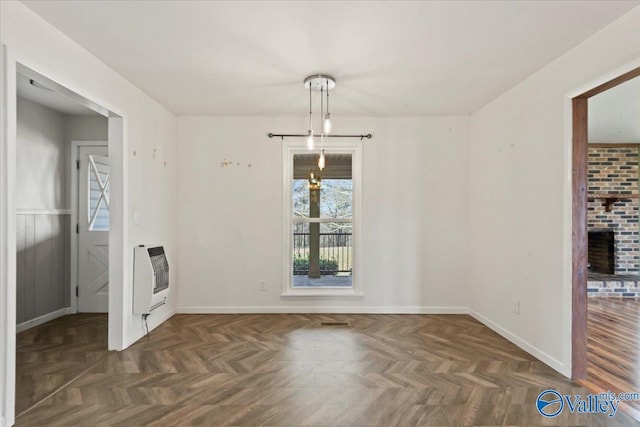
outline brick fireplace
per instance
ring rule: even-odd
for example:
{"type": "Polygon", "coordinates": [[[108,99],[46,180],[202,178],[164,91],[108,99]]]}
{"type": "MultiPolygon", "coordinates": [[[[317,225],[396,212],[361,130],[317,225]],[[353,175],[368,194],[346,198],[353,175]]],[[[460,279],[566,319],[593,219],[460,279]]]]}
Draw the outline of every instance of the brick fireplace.
{"type": "Polygon", "coordinates": [[[588,185],[589,201],[588,205],[589,263],[593,260],[602,273],[604,269],[610,270],[611,261],[613,261],[613,274],[638,274],[640,270],[640,245],[638,235],[638,204],[639,176],[638,159],[639,151],[637,147],[606,147],[598,146],[588,148],[588,185]],[[610,247],[613,242],[613,260],[609,259],[611,255],[605,253],[610,247]],[[596,257],[593,251],[597,251],[601,258],[596,257]],[[609,195],[613,198],[606,199],[604,195],[609,195]],[[626,194],[630,198],[624,198],[626,194]],[[612,237],[614,242],[609,241],[612,237]]]}
{"type": "Polygon", "coordinates": [[[589,271],[598,273],[611,274],[615,274],[615,234],[613,230],[601,230],[593,229],[588,231],[588,259],[589,271]]]}

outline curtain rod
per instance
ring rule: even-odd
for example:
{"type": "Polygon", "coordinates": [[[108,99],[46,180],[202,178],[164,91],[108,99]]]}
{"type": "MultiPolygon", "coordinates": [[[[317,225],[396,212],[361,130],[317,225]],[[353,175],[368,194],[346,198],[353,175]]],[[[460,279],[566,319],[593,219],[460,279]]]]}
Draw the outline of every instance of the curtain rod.
{"type": "MultiPolygon", "coordinates": [[[[331,134],[323,136],[326,138],[360,138],[360,140],[367,139],[371,139],[373,134],[369,133],[370,134],[363,134],[355,135],[357,134],[337,135],[331,134]]],[[[309,136],[306,134],[279,134],[269,133],[266,135],[270,138],[281,138],[282,141],[285,138],[304,138],[309,136]]]]}

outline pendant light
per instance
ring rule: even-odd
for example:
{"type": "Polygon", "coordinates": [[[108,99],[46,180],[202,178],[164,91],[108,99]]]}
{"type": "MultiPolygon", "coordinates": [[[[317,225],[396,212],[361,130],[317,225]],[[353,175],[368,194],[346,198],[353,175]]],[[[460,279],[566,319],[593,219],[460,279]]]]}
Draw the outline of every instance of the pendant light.
{"type": "Polygon", "coordinates": [[[327,112],[324,121],[323,133],[327,135],[331,134],[331,124],[329,108],[329,90],[327,87],[327,94],[326,92],[327,102],[327,112]]]}
{"type": "MultiPolygon", "coordinates": [[[[325,167],[325,159],[323,143],[324,137],[324,129],[320,136],[320,154],[318,162],[318,168],[322,171],[325,167]]],[[[321,125],[321,129],[323,128],[322,123],[324,114],[323,97],[324,85],[322,85],[320,90],[321,94],[320,99],[321,97],[321,108],[320,115],[321,125]]],[[[329,91],[327,86],[327,93],[329,91]]]]}
{"type": "Polygon", "coordinates": [[[321,184],[321,178],[314,175],[313,171],[311,171],[310,174],[309,181],[309,189],[319,189],[321,184]]]}
{"type": "Polygon", "coordinates": [[[312,123],[312,93],[311,84],[309,87],[309,127],[307,139],[307,146],[308,150],[313,150],[314,148],[314,139],[312,123]]]}
{"type": "Polygon", "coordinates": [[[293,133],[278,133],[270,132],[266,135],[270,138],[278,138],[284,141],[285,138],[304,138],[308,149],[312,151],[315,150],[315,137],[319,135],[314,133],[313,127],[312,106],[312,95],[310,91],[321,92],[321,102],[324,102],[324,90],[326,93],[327,111],[322,110],[319,118],[320,132],[321,140],[320,155],[324,160],[323,145],[323,141],[324,137],[331,138],[357,138],[361,140],[370,139],[374,136],[370,133],[364,134],[334,134],[332,128],[331,115],[329,107],[329,91],[336,87],[336,80],[331,76],[326,74],[319,73],[308,76],[304,80],[304,87],[309,89],[309,126],[307,132],[293,133]]]}

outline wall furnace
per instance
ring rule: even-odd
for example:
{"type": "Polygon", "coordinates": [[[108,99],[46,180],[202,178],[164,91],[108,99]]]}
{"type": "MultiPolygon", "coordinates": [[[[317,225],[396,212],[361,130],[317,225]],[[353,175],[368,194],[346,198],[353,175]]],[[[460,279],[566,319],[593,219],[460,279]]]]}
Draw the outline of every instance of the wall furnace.
{"type": "Polygon", "coordinates": [[[147,314],[166,303],[169,287],[169,266],[163,246],[144,246],[142,245],[134,248],[134,277],[133,314],[147,314]]]}

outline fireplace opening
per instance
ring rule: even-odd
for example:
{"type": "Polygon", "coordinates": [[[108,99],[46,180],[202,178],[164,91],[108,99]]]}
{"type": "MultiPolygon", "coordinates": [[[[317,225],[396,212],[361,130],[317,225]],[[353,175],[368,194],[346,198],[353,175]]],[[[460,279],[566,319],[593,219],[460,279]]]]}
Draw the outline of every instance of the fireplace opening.
{"type": "Polygon", "coordinates": [[[589,271],[594,272],[608,274],[615,274],[615,241],[614,232],[610,230],[590,230],[588,233],[588,257],[589,271]]]}

